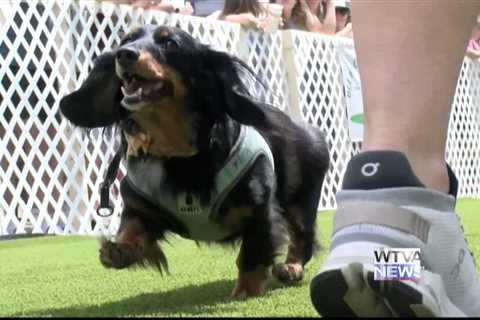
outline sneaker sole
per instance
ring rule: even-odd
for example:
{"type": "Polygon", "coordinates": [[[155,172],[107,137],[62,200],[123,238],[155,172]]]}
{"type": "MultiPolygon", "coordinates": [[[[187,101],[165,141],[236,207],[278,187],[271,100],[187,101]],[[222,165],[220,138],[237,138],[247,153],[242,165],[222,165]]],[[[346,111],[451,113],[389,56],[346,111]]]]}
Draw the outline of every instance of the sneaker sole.
{"type": "Polygon", "coordinates": [[[312,281],[310,287],[310,293],[313,305],[319,314],[323,316],[376,317],[428,317],[465,316],[448,299],[443,289],[443,282],[439,276],[426,271],[422,273],[428,283],[437,283],[428,286],[412,282],[392,281],[375,281],[373,272],[360,263],[350,263],[341,267],[321,272],[312,281]]]}

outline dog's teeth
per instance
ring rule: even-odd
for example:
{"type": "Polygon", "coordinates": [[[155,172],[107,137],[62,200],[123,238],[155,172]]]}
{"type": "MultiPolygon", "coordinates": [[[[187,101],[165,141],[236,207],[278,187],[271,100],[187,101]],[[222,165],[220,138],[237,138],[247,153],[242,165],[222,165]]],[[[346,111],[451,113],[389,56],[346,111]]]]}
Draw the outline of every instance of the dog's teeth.
{"type": "Polygon", "coordinates": [[[122,86],[121,89],[121,90],[123,94],[126,98],[133,98],[137,97],[137,93],[129,94],[127,89],[126,88],[122,86]]]}
{"type": "Polygon", "coordinates": [[[143,93],[143,88],[141,87],[136,91],[135,95],[139,97],[141,97],[143,93]]]}

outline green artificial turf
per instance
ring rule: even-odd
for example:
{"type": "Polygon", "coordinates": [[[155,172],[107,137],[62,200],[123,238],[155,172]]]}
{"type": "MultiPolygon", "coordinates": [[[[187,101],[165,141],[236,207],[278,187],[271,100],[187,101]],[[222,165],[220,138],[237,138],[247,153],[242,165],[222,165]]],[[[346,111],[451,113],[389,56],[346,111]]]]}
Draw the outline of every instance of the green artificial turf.
{"type": "MultiPolygon", "coordinates": [[[[265,297],[239,301],[228,298],[233,287],[236,276],[235,262],[237,250],[213,246],[203,246],[199,248],[192,241],[173,239],[171,243],[163,246],[169,261],[171,274],[163,277],[157,272],[141,269],[126,271],[105,270],[98,261],[98,242],[92,237],[64,236],[4,241],[0,242],[0,317],[5,316],[146,316],[278,316],[316,316],[309,297],[309,282],[325,256],[323,251],[307,265],[306,279],[299,286],[287,288],[274,281],[265,297]]],[[[480,257],[480,201],[460,200],[458,207],[471,248],[480,257]]],[[[319,213],[320,237],[323,245],[328,248],[333,212],[319,213]]]]}

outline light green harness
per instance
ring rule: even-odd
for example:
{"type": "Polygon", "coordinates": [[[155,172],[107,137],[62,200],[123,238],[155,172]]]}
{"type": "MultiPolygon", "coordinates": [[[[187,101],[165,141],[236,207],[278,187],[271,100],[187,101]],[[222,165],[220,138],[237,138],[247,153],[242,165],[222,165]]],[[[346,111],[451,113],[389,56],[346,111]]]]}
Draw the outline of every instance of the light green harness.
{"type": "Polygon", "coordinates": [[[128,174],[126,178],[132,187],[138,192],[161,209],[165,210],[183,224],[188,231],[188,235],[182,235],[193,240],[213,241],[223,239],[231,235],[231,230],[222,227],[215,221],[218,216],[218,211],[226,197],[248,170],[260,155],[266,156],[274,169],[274,161],[272,153],[265,139],[252,127],[242,125],[238,138],[225,165],[217,174],[215,180],[215,187],[211,195],[211,199],[208,205],[202,206],[198,198],[194,195],[183,192],[174,194],[165,185],[162,162],[151,158],[144,160],[130,158],[127,163],[127,170],[128,174]]]}

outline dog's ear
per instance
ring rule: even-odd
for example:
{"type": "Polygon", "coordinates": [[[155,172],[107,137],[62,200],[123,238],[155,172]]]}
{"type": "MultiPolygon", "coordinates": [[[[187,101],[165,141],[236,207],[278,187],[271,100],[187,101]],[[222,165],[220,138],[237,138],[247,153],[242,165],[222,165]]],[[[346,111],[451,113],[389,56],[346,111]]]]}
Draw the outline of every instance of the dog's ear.
{"type": "Polygon", "coordinates": [[[103,54],[97,58],[93,68],[84,82],[79,89],[62,98],[60,102],[60,110],[63,115],[75,125],[86,128],[93,128],[109,126],[119,121],[124,115],[126,111],[121,107],[120,103],[123,96],[121,92],[121,80],[116,76],[115,69],[115,51],[111,51],[103,54]]]}
{"type": "Polygon", "coordinates": [[[234,86],[226,90],[225,97],[226,95],[226,104],[225,106],[227,114],[232,118],[240,123],[253,126],[258,127],[264,126],[266,121],[266,116],[264,108],[259,102],[253,100],[253,98],[247,93],[243,93],[241,86],[234,86]]]}
{"type": "Polygon", "coordinates": [[[265,109],[259,101],[255,101],[248,89],[245,82],[249,82],[252,86],[260,82],[255,76],[253,72],[245,63],[238,59],[225,53],[209,49],[206,53],[207,59],[207,66],[214,74],[215,81],[220,90],[219,94],[223,93],[224,97],[221,108],[232,118],[242,124],[256,126],[261,126],[265,125],[266,119],[265,109]]]}

